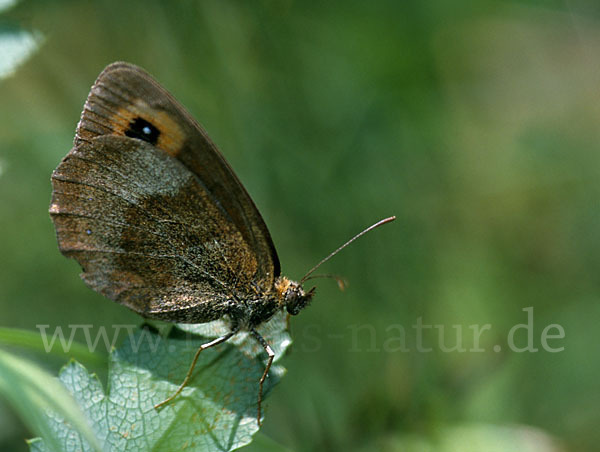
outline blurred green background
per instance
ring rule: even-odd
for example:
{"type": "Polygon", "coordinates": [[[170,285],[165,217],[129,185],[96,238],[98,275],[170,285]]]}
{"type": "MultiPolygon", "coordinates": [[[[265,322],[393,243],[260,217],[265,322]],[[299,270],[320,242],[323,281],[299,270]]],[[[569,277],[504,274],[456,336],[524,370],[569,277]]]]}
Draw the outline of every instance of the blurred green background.
{"type": "MultiPolygon", "coordinates": [[[[175,95],[206,128],[257,203],[277,245],[284,274],[297,279],[318,260],[355,233],[383,216],[396,215],[399,220],[367,236],[325,265],[323,271],[344,275],[351,283],[344,293],[328,280],[320,280],[314,304],[293,321],[294,348],[284,362],[289,372],[269,398],[263,433],[290,450],[549,451],[595,451],[600,440],[600,362],[598,324],[600,317],[600,7],[591,1],[291,1],[25,1],[0,15],[0,38],[17,29],[35,32],[41,47],[10,76],[0,80],[0,325],[36,331],[36,325],[94,324],[140,323],[139,317],[86,288],[78,277],[79,265],[60,256],[47,210],[51,194],[50,173],[70,148],[77,120],[92,82],[106,64],[122,59],[144,67],[175,95]],[[509,351],[506,340],[512,327],[527,322],[526,307],[533,307],[534,353],[509,351]],[[446,348],[457,344],[455,325],[462,325],[462,346],[473,347],[471,325],[489,325],[479,341],[483,352],[446,352],[440,344],[440,331],[446,348]],[[548,352],[541,347],[542,332],[550,324],[559,324],[565,337],[547,341],[562,352],[548,352]],[[423,329],[423,346],[431,352],[418,351],[417,319],[436,328],[423,329]]],[[[0,450],[26,450],[23,438],[30,436],[8,406],[0,403],[0,450]]],[[[64,361],[31,353],[32,357],[55,373],[64,361]]],[[[526,331],[515,332],[516,344],[526,346],[526,331]]]]}

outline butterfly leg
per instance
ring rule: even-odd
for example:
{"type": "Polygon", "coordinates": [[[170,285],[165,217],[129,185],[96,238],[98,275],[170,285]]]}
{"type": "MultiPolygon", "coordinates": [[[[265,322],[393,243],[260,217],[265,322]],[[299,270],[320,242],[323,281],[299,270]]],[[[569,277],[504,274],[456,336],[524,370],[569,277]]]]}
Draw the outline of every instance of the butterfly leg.
{"type": "Polygon", "coordinates": [[[194,357],[190,367],[188,371],[184,380],[175,393],[163,401],[153,407],[157,410],[174,399],[187,385],[190,379],[200,354],[204,350],[225,342],[238,332],[238,329],[235,329],[225,335],[214,340],[210,342],[204,344],[199,347],[194,357]]]}
{"type": "Polygon", "coordinates": [[[263,393],[263,388],[264,382],[267,376],[271,366],[274,359],[275,354],[273,350],[264,338],[254,329],[252,329],[251,333],[261,345],[268,354],[268,360],[264,371],[259,383],[257,423],[260,428],[261,424],[261,409],[263,393]]]}
{"type": "Polygon", "coordinates": [[[291,314],[288,313],[287,312],[285,321],[286,325],[286,330],[291,336],[291,325],[290,321],[291,317],[291,314]]]}

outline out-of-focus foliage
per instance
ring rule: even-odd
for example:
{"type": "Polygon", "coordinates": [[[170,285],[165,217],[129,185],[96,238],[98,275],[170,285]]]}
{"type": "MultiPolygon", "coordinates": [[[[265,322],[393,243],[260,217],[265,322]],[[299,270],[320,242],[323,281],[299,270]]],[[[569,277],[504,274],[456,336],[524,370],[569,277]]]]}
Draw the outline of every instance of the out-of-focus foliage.
{"type": "Polygon", "coordinates": [[[22,63],[38,48],[41,41],[41,36],[37,33],[25,30],[8,20],[2,18],[1,14],[6,10],[11,8],[16,2],[16,0],[0,0],[0,80],[13,74],[20,63],[22,63]]]}
{"type": "MultiPolygon", "coordinates": [[[[48,215],[51,171],[69,150],[80,111],[92,82],[106,64],[121,59],[143,66],[167,87],[207,129],[255,200],[271,230],[286,275],[299,279],[308,268],[354,233],[385,215],[396,214],[399,220],[361,239],[325,265],[322,271],[343,275],[351,284],[342,294],[330,280],[316,280],[317,294],[311,307],[292,320],[293,348],[283,362],[289,372],[267,400],[263,436],[293,450],[403,450],[465,450],[488,434],[490,444],[523,445],[532,438],[537,450],[594,451],[600,441],[600,368],[597,321],[600,316],[600,8],[592,1],[360,1],[310,2],[264,0],[41,2],[21,2],[3,13],[2,19],[44,36],[44,45],[0,85],[0,326],[49,331],[74,325],[92,325],[94,334],[101,327],[139,323],[139,317],[87,289],[77,276],[78,266],[59,255],[48,215]]],[[[27,450],[23,439],[31,435],[7,406],[0,406],[0,450],[27,450]]],[[[56,374],[64,361],[31,351],[28,355],[56,374]]],[[[84,329],[79,328],[73,338],[85,344],[84,329]]]]}

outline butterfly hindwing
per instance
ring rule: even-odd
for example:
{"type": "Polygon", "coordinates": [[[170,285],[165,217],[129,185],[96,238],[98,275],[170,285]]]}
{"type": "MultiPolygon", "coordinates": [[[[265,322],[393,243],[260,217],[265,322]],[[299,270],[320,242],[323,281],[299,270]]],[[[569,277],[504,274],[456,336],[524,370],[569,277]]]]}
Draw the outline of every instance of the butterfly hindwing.
{"type": "Polygon", "coordinates": [[[151,145],[137,141],[133,144],[124,137],[104,136],[96,139],[93,145],[83,144],[74,148],[53,173],[53,197],[51,210],[61,251],[67,256],[75,258],[83,268],[82,278],[93,289],[148,317],[160,317],[163,312],[171,318],[199,322],[210,320],[213,313],[205,308],[209,305],[216,307],[233,298],[239,284],[244,284],[243,275],[254,274],[257,263],[252,259],[235,259],[239,255],[252,255],[237,230],[223,219],[194,177],[179,163],[151,145]],[[185,196],[178,196],[180,187],[185,189],[185,196]],[[164,177],[171,183],[158,183],[164,177]]]}

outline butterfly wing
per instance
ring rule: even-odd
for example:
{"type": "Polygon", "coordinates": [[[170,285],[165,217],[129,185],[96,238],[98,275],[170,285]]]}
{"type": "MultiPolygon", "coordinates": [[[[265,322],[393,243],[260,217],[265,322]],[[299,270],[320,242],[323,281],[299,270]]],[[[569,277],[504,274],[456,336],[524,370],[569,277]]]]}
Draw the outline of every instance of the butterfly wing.
{"type": "Polygon", "coordinates": [[[53,197],[50,211],[56,227],[59,246],[63,254],[76,259],[84,267],[82,277],[90,287],[146,316],[181,321],[203,322],[222,316],[228,303],[252,289],[267,291],[279,273],[279,261],[267,228],[253,202],[227,163],[203,130],[173,97],[141,69],[126,63],[115,63],[104,70],[92,88],[77,129],[74,147],[53,173],[53,197]]]}

